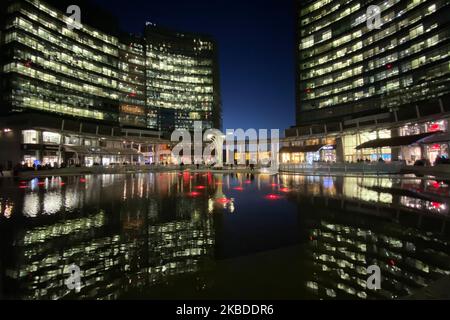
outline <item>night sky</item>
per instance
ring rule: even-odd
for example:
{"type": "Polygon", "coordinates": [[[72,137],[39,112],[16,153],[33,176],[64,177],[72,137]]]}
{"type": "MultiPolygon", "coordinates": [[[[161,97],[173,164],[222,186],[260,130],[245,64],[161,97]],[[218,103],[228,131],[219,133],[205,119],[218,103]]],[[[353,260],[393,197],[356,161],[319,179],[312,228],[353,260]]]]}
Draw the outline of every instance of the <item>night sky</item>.
{"type": "Polygon", "coordinates": [[[223,129],[278,128],[282,131],[295,123],[295,106],[294,27],[295,17],[293,0],[126,0],[94,0],[94,2],[109,10],[120,19],[122,30],[134,33],[142,33],[146,21],[150,21],[164,27],[180,31],[210,34],[217,40],[219,47],[223,112],[223,129]]]}

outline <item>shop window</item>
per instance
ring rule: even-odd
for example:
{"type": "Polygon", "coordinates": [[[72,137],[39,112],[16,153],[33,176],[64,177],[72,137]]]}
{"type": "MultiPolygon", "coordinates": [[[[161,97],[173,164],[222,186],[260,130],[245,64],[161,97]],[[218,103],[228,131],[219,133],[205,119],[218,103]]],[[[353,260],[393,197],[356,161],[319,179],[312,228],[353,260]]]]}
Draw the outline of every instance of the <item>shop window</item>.
{"type": "Polygon", "coordinates": [[[442,120],[441,121],[431,122],[426,123],[426,132],[434,132],[443,131],[447,131],[447,128],[446,121],[442,120]]]}
{"type": "Polygon", "coordinates": [[[60,143],[61,135],[57,133],[49,132],[43,132],[43,142],[46,143],[54,144],[58,144],[60,143]]]}
{"type": "Polygon", "coordinates": [[[26,144],[37,144],[39,143],[39,139],[38,132],[35,130],[24,130],[23,132],[22,130],[23,139],[23,143],[26,144]]]}
{"type": "Polygon", "coordinates": [[[77,137],[67,137],[66,135],[64,143],[67,145],[80,145],[80,139],[77,137]]]}

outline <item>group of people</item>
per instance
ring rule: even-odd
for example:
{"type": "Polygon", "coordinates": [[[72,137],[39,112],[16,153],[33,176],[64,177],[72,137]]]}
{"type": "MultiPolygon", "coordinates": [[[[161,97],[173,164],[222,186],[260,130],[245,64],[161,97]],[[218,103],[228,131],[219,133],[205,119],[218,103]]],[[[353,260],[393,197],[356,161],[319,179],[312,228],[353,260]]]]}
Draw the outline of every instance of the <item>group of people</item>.
{"type": "MultiPolygon", "coordinates": [[[[357,161],[355,162],[360,163],[371,163],[372,161],[368,158],[364,159],[357,159],[357,161]]],[[[386,162],[381,156],[378,160],[379,163],[384,163],[386,162]]]]}
{"type": "Polygon", "coordinates": [[[49,163],[43,164],[43,165],[35,163],[31,166],[26,163],[17,163],[12,169],[13,176],[17,176],[19,172],[28,171],[35,171],[48,170],[60,168],[66,168],[67,164],[62,162],[59,166],[56,162],[52,165],[49,163]]]}

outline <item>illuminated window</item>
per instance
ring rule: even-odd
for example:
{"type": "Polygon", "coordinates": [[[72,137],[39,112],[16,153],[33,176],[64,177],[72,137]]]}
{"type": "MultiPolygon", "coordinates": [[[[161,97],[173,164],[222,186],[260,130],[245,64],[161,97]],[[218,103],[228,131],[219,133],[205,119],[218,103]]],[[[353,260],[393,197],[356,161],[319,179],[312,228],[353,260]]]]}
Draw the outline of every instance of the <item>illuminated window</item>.
{"type": "Polygon", "coordinates": [[[22,130],[23,142],[25,144],[38,144],[39,142],[39,135],[37,131],[35,130],[24,130],[23,132],[22,130]]]}
{"type": "Polygon", "coordinates": [[[61,135],[57,133],[47,132],[43,132],[43,142],[45,143],[58,144],[60,143],[61,135]]]}

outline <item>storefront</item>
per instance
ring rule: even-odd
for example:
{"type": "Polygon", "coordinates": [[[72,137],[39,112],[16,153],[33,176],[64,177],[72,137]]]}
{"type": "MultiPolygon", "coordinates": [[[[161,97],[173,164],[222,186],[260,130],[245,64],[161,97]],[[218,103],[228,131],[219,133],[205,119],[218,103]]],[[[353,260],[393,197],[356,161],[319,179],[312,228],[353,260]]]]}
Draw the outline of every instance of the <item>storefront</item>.
{"type": "Polygon", "coordinates": [[[377,161],[381,158],[385,161],[391,161],[391,148],[387,145],[382,146],[370,143],[372,142],[391,138],[391,130],[387,129],[372,131],[365,131],[354,134],[343,136],[344,157],[345,161],[351,163],[358,162],[358,160],[368,161],[377,161]]]}
{"type": "Polygon", "coordinates": [[[65,154],[65,161],[69,166],[74,165],[88,166],[88,167],[96,165],[105,165],[103,166],[122,164],[133,164],[142,162],[143,157],[137,150],[130,148],[117,149],[111,148],[92,147],[80,146],[64,146],[65,154]]]}
{"type": "Polygon", "coordinates": [[[296,164],[303,163],[312,164],[318,162],[336,162],[336,145],[326,145],[320,144],[318,145],[292,146],[288,147],[282,147],[280,150],[280,157],[281,163],[289,164],[296,164]]]}
{"type": "Polygon", "coordinates": [[[322,161],[328,163],[335,163],[336,161],[336,145],[325,145],[327,146],[323,146],[320,150],[320,161],[322,161]]]}
{"type": "Polygon", "coordinates": [[[436,160],[440,157],[441,158],[448,159],[449,157],[449,148],[448,143],[436,143],[429,145],[425,145],[424,149],[425,149],[426,160],[427,159],[428,159],[432,165],[436,164],[436,160]]]}
{"type": "Polygon", "coordinates": [[[434,133],[422,133],[422,134],[403,136],[398,136],[390,138],[372,140],[362,144],[357,147],[356,150],[372,150],[372,155],[370,159],[371,161],[375,161],[381,158],[385,161],[400,160],[405,160],[409,164],[413,164],[423,153],[420,146],[420,141],[423,139],[434,135],[434,133]],[[389,154],[385,150],[389,150],[389,154]]]}
{"type": "Polygon", "coordinates": [[[281,157],[281,163],[285,163],[286,164],[290,163],[293,164],[297,164],[305,162],[305,154],[300,152],[293,152],[291,153],[285,150],[284,152],[282,151],[280,151],[281,157]]]}
{"type": "Polygon", "coordinates": [[[320,152],[318,151],[316,152],[307,152],[306,155],[306,163],[308,164],[312,164],[320,161],[320,152]]]}
{"type": "Polygon", "coordinates": [[[23,160],[21,164],[24,166],[31,167],[33,167],[33,165],[37,165],[36,166],[40,164],[40,160],[39,162],[38,157],[36,154],[32,154],[28,153],[23,156],[23,160]]]}
{"type": "Polygon", "coordinates": [[[418,160],[422,159],[422,148],[418,145],[412,145],[410,146],[401,146],[400,149],[398,159],[402,161],[406,161],[407,166],[408,165],[414,165],[414,163],[418,160]]]}

